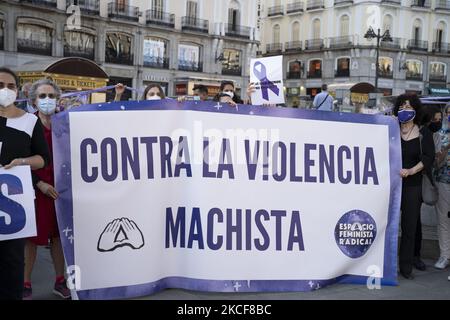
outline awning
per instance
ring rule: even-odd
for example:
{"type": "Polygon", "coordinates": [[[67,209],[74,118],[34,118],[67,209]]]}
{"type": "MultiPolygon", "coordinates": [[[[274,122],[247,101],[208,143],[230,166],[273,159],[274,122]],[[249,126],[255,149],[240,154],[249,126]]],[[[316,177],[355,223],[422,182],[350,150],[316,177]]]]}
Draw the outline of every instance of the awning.
{"type": "Polygon", "coordinates": [[[107,82],[109,81],[108,76],[104,70],[94,62],[84,58],[72,57],[56,60],[41,60],[28,62],[16,68],[15,69],[20,79],[20,83],[21,85],[26,82],[34,82],[43,78],[50,78],[59,86],[64,90],[88,90],[106,86],[107,82]]]}

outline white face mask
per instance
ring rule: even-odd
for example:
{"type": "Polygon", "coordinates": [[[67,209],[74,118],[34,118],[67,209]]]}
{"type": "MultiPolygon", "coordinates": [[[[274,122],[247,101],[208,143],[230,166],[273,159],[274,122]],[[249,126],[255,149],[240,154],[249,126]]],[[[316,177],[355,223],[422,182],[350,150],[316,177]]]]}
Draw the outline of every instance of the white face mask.
{"type": "Polygon", "coordinates": [[[158,95],[152,95],[154,96],[149,96],[148,95],[147,100],[161,100],[161,96],[160,98],[158,95]]]}
{"type": "Polygon", "coordinates": [[[37,104],[39,111],[46,115],[51,115],[55,113],[56,107],[56,99],[51,99],[47,97],[47,98],[42,99],[38,99],[37,104]]]}
{"type": "Polygon", "coordinates": [[[222,92],[225,94],[229,96],[233,99],[234,97],[234,92],[230,91],[226,91],[228,92],[222,92]]]}
{"type": "Polygon", "coordinates": [[[4,107],[4,108],[8,107],[13,104],[16,99],[17,93],[13,90],[6,88],[4,88],[0,90],[0,107],[4,107]]]}

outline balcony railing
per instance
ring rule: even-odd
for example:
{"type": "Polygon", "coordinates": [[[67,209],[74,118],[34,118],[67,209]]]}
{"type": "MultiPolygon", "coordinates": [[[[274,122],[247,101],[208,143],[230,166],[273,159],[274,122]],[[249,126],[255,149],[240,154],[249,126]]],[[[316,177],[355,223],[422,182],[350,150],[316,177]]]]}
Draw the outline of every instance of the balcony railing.
{"type": "Polygon", "coordinates": [[[277,6],[273,6],[268,8],[268,17],[276,16],[285,14],[284,13],[284,6],[281,5],[277,6]]]}
{"type": "Polygon", "coordinates": [[[438,74],[430,74],[429,77],[429,81],[436,82],[445,82],[447,81],[447,77],[446,75],[438,74]]]}
{"type": "Polygon", "coordinates": [[[144,55],[144,64],[143,62],[144,67],[156,68],[163,69],[169,69],[169,58],[162,58],[152,57],[146,58],[144,55]]]}
{"type": "Polygon", "coordinates": [[[64,46],[64,57],[80,57],[92,60],[95,60],[95,53],[94,48],[76,48],[68,46],[64,46]]]}
{"type": "Polygon", "coordinates": [[[226,24],[225,27],[225,32],[226,36],[241,38],[246,39],[250,39],[251,29],[250,27],[237,25],[233,24],[226,24]]]}
{"type": "Polygon", "coordinates": [[[319,50],[323,49],[324,45],[324,43],[323,39],[311,39],[305,41],[305,50],[319,50]]]}
{"type": "Polygon", "coordinates": [[[238,68],[222,68],[222,75],[239,76],[243,75],[242,74],[242,68],[240,67],[238,68]]]}
{"type": "Polygon", "coordinates": [[[304,11],[304,3],[299,1],[300,2],[295,2],[287,4],[286,13],[288,14],[302,12],[304,11]]]}
{"type": "Polygon", "coordinates": [[[406,47],[410,50],[423,51],[428,51],[428,41],[416,40],[417,39],[412,39],[408,41],[408,46],[406,47]]]}
{"type": "Polygon", "coordinates": [[[282,49],[282,44],[280,43],[273,43],[271,44],[267,44],[266,47],[266,52],[269,53],[281,53],[282,49]]]}
{"type": "Polygon", "coordinates": [[[300,79],[301,77],[301,72],[299,71],[288,71],[287,74],[287,79],[300,79]]]}
{"type": "Polygon", "coordinates": [[[433,42],[433,51],[439,53],[443,53],[445,54],[450,53],[450,45],[449,43],[439,42],[433,42]]]}
{"type": "Polygon", "coordinates": [[[392,49],[400,49],[401,47],[401,38],[399,38],[393,37],[391,42],[383,41],[380,42],[380,46],[383,48],[392,49]]]}
{"type": "Polygon", "coordinates": [[[313,71],[309,71],[307,75],[307,78],[313,78],[311,79],[317,78],[321,78],[322,76],[322,71],[320,70],[315,70],[313,71]]]}
{"type": "Polygon", "coordinates": [[[129,6],[114,2],[112,2],[108,4],[108,15],[110,18],[114,18],[128,20],[137,22],[139,19],[139,8],[134,6],[129,6]]]}
{"type": "Polygon", "coordinates": [[[52,54],[52,43],[47,41],[38,40],[22,39],[19,38],[17,41],[17,48],[18,52],[29,53],[34,54],[51,56],[52,54]]]}
{"type": "Polygon", "coordinates": [[[133,55],[129,54],[119,54],[118,56],[111,54],[106,53],[105,57],[105,61],[106,63],[110,63],[124,65],[133,65],[133,55]]]}
{"type": "Polygon", "coordinates": [[[178,63],[178,70],[184,71],[201,72],[203,71],[203,63],[201,62],[193,62],[189,61],[179,60],[178,63]]]}
{"type": "Polygon", "coordinates": [[[450,1],[440,0],[438,0],[436,3],[435,9],[437,10],[441,9],[439,10],[450,10],[450,1]]]}
{"type": "Polygon", "coordinates": [[[420,73],[411,72],[407,71],[406,74],[406,80],[421,81],[423,81],[423,75],[422,73],[418,74],[420,73]]]}
{"type": "Polygon", "coordinates": [[[348,69],[339,69],[341,70],[336,70],[335,73],[335,77],[350,77],[350,70],[348,69]]]}
{"type": "Polygon", "coordinates": [[[28,3],[40,6],[51,7],[56,8],[57,6],[57,1],[55,0],[19,0],[19,2],[24,3],[28,3]]]}
{"type": "Polygon", "coordinates": [[[381,0],[381,4],[386,4],[401,5],[401,0],[381,0]]]}
{"type": "Polygon", "coordinates": [[[88,15],[99,15],[100,10],[99,7],[99,1],[101,0],[70,0],[70,3],[68,0],[68,6],[73,5],[78,5],[80,9],[81,12],[88,15]]]}
{"type": "Polygon", "coordinates": [[[307,3],[307,7],[306,9],[308,10],[321,9],[325,8],[324,1],[325,0],[308,0],[307,3]]]}
{"type": "Polygon", "coordinates": [[[188,16],[184,16],[183,18],[182,16],[182,30],[185,31],[192,31],[204,33],[208,33],[209,31],[209,20],[199,19],[195,17],[188,16]]]}
{"type": "Polygon", "coordinates": [[[382,70],[378,70],[378,76],[381,78],[385,78],[392,79],[393,77],[393,71],[382,70]]]}
{"type": "Polygon", "coordinates": [[[430,8],[431,6],[431,1],[429,0],[412,0],[412,2],[411,7],[415,7],[430,8]]]}
{"type": "Polygon", "coordinates": [[[334,37],[330,39],[330,48],[349,48],[353,46],[352,37],[350,36],[342,36],[338,37],[334,37]]]}
{"type": "Polygon", "coordinates": [[[353,0],[335,0],[334,3],[336,7],[336,5],[340,5],[349,4],[347,5],[353,4],[353,0]]]}
{"type": "Polygon", "coordinates": [[[286,42],[285,45],[285,50],[286,52],[293,51],[301,51],[302,49],[302,41],[292,41],[290,42],[286,42]]]}
{"type": "Polygon", "coordinates": [[[175,15],[156,10],[147,10],[146,13],[146,23],[154,25],[165,26],[170,28],[174,28],[175,26],[175,15]]]}

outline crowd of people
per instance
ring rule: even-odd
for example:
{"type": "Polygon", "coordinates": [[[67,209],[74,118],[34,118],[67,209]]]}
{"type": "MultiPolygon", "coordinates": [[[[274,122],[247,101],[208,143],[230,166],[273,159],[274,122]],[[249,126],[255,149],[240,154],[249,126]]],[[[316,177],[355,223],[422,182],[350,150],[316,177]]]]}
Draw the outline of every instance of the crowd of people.
{"type": "MultiPolygon", "coordinates": [[[[61,90],[52,80],[44,79],[23,86],[22,91],[27,100],[17,106],[16,101],[19,91],[19,82],[15,73],[7,68],[0,68],[0,166],[5,169],[25,165],[30,166],[36,195],[36,207],[37,236],[33,238],[0,241],[0,299],[32,299],[32,284],[31,277],[37,253],[37,246],[47,246],[50,250],[55,272],[55,280],[53,284],[53,292],[63,298],[70,298],[70,292],[66,286],[64,257],[58,230],[55,208],[55,201],[59,195],[55,187],[52,159],[52,116],[58,111],[59,105],[69,103],[61,97],[61,90]]],[[[437,187],[439,195],[435,208],[437,213],[440,256],[434,267],[444,269],[448,266],[450,257],[450,124],[450,106],[446,107],[443,113],[439,108],[427,108],[425,111],[417,95],[405,95],[398,96],[393,113],[399,122],[401,133],[402,170],[399,174],[403,180],[401,203],[401,238],[399,254],[399,272],[405,279],[414,279],[413,268],[424,270],[426,266],[421,259],[420,254],[422,240],[421,227],[422,185],[423,174],[427,176],[437,187]]],[[[219,92],[212,100],[235,105],[244,103],[251,104],[251,94],[255,91],[255,87],[251,82],[247,89],[245,99],[240,99],[233,82],[225,81],[221,84],[219,92]]],[[[150,84],[144,90],[142,100],[156,100],[167,99],[163,88],[157,84],[150,84]]],[[[316,97],[314,105],[317,110],[333,111],[333,101],[324,85],[323,92],[316,97]]],[[[194,88],[193,101],[208,101],[208,87],[200,85],[194,88]]],[[[119,83],[115,88],[114,101],[120,101],[126,87],[119,83]]],[[[189,97],[180,97],[178,101],[185,101],[189,97]]]]}

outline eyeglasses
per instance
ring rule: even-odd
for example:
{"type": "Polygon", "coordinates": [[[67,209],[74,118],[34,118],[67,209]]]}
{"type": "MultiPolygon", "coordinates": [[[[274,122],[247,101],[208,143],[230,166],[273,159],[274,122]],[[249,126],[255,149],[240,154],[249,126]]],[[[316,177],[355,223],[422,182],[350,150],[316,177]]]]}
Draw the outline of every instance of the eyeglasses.
{"type": "Polygon", "coordinates": [[[0,82],[0,90],[5,88],[6,87],[11,90],[16,90],[17,88],[16,84],[12,83],[9,83],[5,84],[4,82],[0,82]]]}
{"type": "Polygon", "coordinates": [[[39,100],[40,99],[44,99],[47,98],[47,97],[51,99],[55,99],[56,98],[56,94],[51,93],[47,94],[46,93],[42,93],[38,95],[39,100]]]}

